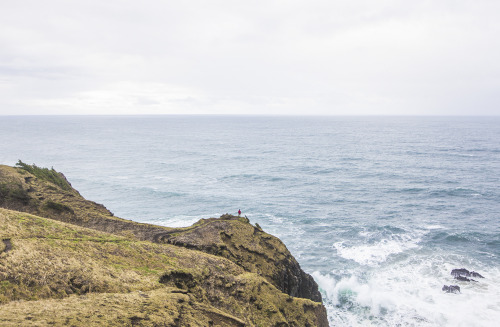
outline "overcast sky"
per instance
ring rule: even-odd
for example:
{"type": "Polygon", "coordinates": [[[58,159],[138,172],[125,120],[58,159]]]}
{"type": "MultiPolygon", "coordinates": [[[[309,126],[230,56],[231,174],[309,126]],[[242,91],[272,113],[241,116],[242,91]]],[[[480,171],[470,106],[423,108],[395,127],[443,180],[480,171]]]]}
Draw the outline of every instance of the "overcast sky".
{"type": "Polygon", "coordinates": [[[401,1],[397,0],[263,1],[234,1],[88,0],[82,1],[60,0],[0,0],[0,114],[303,114],[336,115],[379,114],[500,115],[500,0],[474,0],[401,1]]]}

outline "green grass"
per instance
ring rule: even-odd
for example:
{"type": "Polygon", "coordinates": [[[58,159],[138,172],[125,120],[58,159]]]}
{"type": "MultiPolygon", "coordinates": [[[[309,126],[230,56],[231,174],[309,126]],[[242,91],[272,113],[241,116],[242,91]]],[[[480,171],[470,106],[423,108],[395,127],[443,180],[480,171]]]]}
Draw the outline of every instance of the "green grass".
{"type": "Polygon", "coordinates": [[[64,190],[70,190],[73,188],[63,175],[52,168],[51,169],[39,167],[35,164],[30,165],[23,162],[20,159],[15,166],[28,172],[32,174],[38,178],[43,180],[48,181],[58,186],[64,190]]]}

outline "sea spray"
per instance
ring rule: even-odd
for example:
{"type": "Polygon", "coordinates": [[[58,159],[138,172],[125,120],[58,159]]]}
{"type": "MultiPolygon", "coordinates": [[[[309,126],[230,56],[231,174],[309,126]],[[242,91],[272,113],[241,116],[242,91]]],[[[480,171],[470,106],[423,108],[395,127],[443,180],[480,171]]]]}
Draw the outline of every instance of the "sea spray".
{"type": "Polygon", "coordinates": [[[359,277],[355,274],[348,277],[337,277],[334,271],[328,274],[314,272],[313,275],[325,297],[325,303],[328,308],[329,318],[333,325],[341,325],[345,323],[345,316],[357,320],[355,325],[409,326],[495,326],[500,319],[500,272],[498,268],[493,269],[484,267],[487,277],[479,282],[461,282],[454,280],[450,273],[454,264],[447,262],[442,262],[443,258],[440,254],[423,258],[406,260],[396,265],[381,266],[376,269],[368,268],[369,273],[357,272],[364,277],[359,277]],[[462,292],[458,294],[442,292],[442,286],[449,283],[460,285],[462,292]]]}

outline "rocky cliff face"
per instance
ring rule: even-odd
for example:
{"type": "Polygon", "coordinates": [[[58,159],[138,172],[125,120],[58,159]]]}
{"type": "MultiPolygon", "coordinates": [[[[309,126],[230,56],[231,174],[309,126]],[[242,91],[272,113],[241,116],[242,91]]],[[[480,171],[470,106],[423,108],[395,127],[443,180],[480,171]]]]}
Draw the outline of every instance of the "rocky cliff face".
{"type": "Polygon", "coordinates": [[[250,224],[247,218],[233,216],[225,214],[219,219],[203,219],[192,226],[160,233],[155,236],[155,241],[188,247],[224,257],[234,262],[248,271],[257,273],[265,278],[283,292],[295,297],[307,298],[317,302],[322,301],[317,285],[311,276],[305,273],[283,243],[277,238],[250,224]]]}
{"type": "Polygon", "coordinates": [[[76,190],[27,169],[0,166],[0,207],[13,210],[0,209],[0,219],[2,223],[0,257],[0,316],[7,317],[12,325],[24,324],[29,321],[36,325],[73,322],[77,325],[97,323],[103,325],[225,326],[328,326],[326,313],[317,285],[309,274],[305,273],[280,240],[252,224],[245,218],[225,215],[220,218],[204,219],[189,227],[175,229],[138,223],[115,217],[103,206],[84,199],[76,190]],[[29,306],[17,306],[11,301],[19,299],[32,300],[29,306]],[[67,305],[59,306],[49,302],[58,297],[67,305]],[[54,310],[49,317],[44,310],[48,305],[54,310]],[[101,305],[102,313],[95,312],[101,305]],[[27,215],[20,212],[32,213],[37,216],[27,215]]]}

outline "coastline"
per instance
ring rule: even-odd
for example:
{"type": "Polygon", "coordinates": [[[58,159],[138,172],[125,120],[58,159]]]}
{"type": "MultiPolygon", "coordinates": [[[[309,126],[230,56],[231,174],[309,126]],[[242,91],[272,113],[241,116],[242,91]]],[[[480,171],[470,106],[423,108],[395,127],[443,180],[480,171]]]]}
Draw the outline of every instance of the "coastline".
{"type": "MultiPolygon", "coordinates": [[[[92,303],[103,301],[101,294],[114,294],[118,306],[132,310],[131,294],[138,291],[141,298],[170,298],[173,302],[165,312],[175,323],[188,324],[191,317],[223,326],[272,325],[283,323],[300,325],[328,326],[326,311],[316,284],[310,275],[306,274],[279,239],[266,233],[259,227],[251,225],[248,219],[230,215],[202,220],[187,228],[168,228],[133,222],[116,217],[103,206],[84,199],[61,174],[52,170],[59,183],[46,178],[38,170],[32,173],[19,167],[0,166],[0,180],[2,196],[0,216],[5,227],[0,238],[10,241],[12,248],[7,254],[4,250],[0,259],[6,268],[0,274],[3,284],[0,310],[4,312],[17,312],[17,317],[5,315],[13,325],[22,318],[32,317],[31,323],[50,318],[35,310],[37,305],[48,305],[56,297],[71,302],[76,297],[93,297],[92,303]],[[124,269],[136,275],[136,279],[145,285],[139,287],[121,283],[124,269]],[[93,278],[74,272],[74,260],[84,262],[78,270],[85,271],[93,278]],[[30,307],[18,308],[12,300],[30,300],[30,307]],[[151,267],[140,256],[160,256],[151,267]],[[32,264],[30,269],[13,269],[20,261],[32,264]],[[33,266],[39,271],[54,271],[50,276],[33,274],[33,266]],[[54,255],[67,260],[58,262],[58,270],[54,270],[54,255]],[[122,251],[135,259],[124,264],[122,251]],[[101,269],[112,271],[101,278],[95,277],[101,269]],[[37,263],[29,253],[39,253],[37,263]],[[76,249],[66,247],[71,242],[78,244],[76,249]],[[66,271],[66,275],[58,275],[57,271],[66,271]],[[179,294],[186,295],[184,300],[178,299],[179,294]],[[170,295],[160,292],[165,287],[170,295]],[[121,265],[121,272],[117,271],[116,265],[121,265]],[[109,262],[109,256],[117,261],[109,262]],[[191,313],[183,315],[182,310],[191,313]]],[[[72,318],[77,312],[66,313],[51,306],[57,319],[72,318]]],[[[144,315],[129,320],[147,321],[144,315]]],[[[91,310],[84,305],[76,311],[91,310]]]]}

